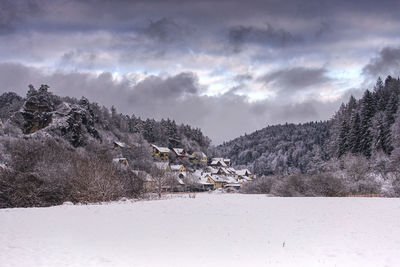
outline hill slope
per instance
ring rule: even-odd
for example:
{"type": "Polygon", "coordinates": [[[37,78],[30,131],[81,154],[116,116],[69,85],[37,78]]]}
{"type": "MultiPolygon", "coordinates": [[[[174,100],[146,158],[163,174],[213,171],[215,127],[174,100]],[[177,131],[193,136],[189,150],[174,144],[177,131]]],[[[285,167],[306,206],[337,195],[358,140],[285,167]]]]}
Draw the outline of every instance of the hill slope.
{"type": "MultiPolygon", "coordinates": [[[[393,166],[400,160],[400,117],[399,110],[400,80],[388,76],[384,82],[379,78],[373,91],[366,90],[362,98],[357,100],[352,96],[347,104],[343,104],[331,120],[324,122],[317,122],[302,124],[291,124],[270,126],[248,135],[242,136],[217,147],[220,156],[231,158],[234,165],[242,165],[250,169],[257,174],[273,174],[306,173],[318,171],[322,164],[330,159],[340,159],[346,154],[364,157],[370,161],[377,158],[386,158],[393,166]]],[[[383,167],[388,170],[389,166],[383,167]]]]}

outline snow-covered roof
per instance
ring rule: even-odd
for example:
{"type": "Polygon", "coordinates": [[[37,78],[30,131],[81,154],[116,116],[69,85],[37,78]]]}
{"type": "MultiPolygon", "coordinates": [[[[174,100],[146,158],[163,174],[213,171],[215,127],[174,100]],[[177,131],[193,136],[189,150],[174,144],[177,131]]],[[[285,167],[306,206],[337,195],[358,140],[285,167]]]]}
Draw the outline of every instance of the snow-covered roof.
{"type": "Polygon", "coordinates": [[[230,173],[227,168],[219,168],[218,173],[229,174],[230,174],[230,173]]]}
{"type": "Polygon", "coordinates": [[[209,167],[208,170],[209,170],[211,174],[215,174],[218,173],[218,169],[217,168],[209,167]]]}
{"type": "Polygon", "coordinates": [[[155,148],[160,152],[163,153],[169,153],[170,151],[170,149],[166,147],[159,147],[153,144],[150,145],[155,148]]]}
{"type": "Polygon", "coordinates": [[[193,156],[195,156],[203,158],[207,158],[206,154],[204,152],[200,151],[197,151],[193,153],[193,156]]]}
{"type": "Polygon", "coordinates": [[[173,152],[174,151],[176,155],[180,156],[184,156],[185,154],[185,152],[183,148],[173,148],[173,152]]]}
{"type": "Polygon", "coordinates": [[[249,175],[251,175],[251,172],[247,169],[243,169],[239,170],[236,170],[236,174],[240,176],[246,176],[246,174],[249,175]]]}
{"type": "Polygon", "coordinates": [[[226,168],[226,170],[231,174],[236,174],[236,170],[234,168],[230,167],[226,168]]]}
{"type": "Polygon", "coordinates": [[[191,175],[193,175],[197,178],[196,182],[200,184],[206,185],[210,185],[213,184],[208,182],[208,177],[211,177],[211,173],[205,172],[200,171],[202,170],[197,170],[191,175]]]}
{"type": "Polygon", "coordinates": [[[114,141],[114,144],[118,146],[124,148],[128,146],[124,143],[119,141],[114,141]]]}
{"type": "Polygon", "coordinates": [[[178,171],[183,167],[185,166],[182,165],[170,165],[171,170],[174,171],[178,171]]]}
{"type": "Polygon", "coordinates": [[[119,163],[120,162],[125,162],[126,161],[127,163],[127,159],[125,158],[121,158],[123,157],[119,158],[115,158],[114,157],[113,162],[119,163]]]}
{"type": "Polygon", "coordinates": [[[211,165],[216,166],[219,164],[220,165],[223,167],[227,167],[226,163],[222,160],[215,160],[213,159],[211,163],[211,165]]]}
{"type": "Polygon", "coordinates": [[[231,181],[229,178],[229,177],[222,175],[211,175],[211,179],[215,181],[216,182],[227,182],[227,183],[231,181]]]}

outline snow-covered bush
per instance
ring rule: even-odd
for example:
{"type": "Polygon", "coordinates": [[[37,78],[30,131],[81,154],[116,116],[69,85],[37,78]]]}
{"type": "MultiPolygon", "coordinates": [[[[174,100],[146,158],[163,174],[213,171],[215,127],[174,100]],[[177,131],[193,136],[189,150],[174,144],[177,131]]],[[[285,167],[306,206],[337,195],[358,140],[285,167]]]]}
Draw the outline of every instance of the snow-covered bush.
{"type": "Polygon", "coordinates": [[[66,201],[79,202],[94,202],[115,200],[121,197],[137,197],[142,193],[143,182],[131,172],[116,167],[112,162],[112,157],[107,146],[94,142],[84,148],[75,149],[65,139],[49,137],[25,139],[10,138],[3,143],[8,155],[6,163],[8,167],[5,172],[0,175],[0,207],[16,207],[45,206],[61,204],[66,201]]]}
{"type": "Polygon", "coordinates": [[[255,181],[248,182],[243,185],[240,190],[241,193],[256,194],[269,194],[273,185],[276,181],[276,177],[274,176],[261,176],[254,180],[255,181]]]}

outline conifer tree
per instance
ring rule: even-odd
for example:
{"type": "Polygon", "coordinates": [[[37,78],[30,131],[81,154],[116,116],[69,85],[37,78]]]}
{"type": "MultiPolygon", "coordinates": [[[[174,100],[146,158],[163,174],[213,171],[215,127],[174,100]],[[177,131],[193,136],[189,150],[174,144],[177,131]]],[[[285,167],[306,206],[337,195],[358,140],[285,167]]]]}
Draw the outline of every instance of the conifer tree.
{"type": "Polygon", "coordinates": [[[343,120],[342,122],[341,129],[339,137],[339,142],[338,157],[340,157],[346,153],[348,152],[349,146],[348,139],[349,131],[349,127],[346,120],[343,120]]]}
{"type": "Polygon", "coordinates": [[[358,154],[360,151],[360,142],[361,136],[360,121],[360,117],[358,112],[353,112],[350,125],[349,142],[349,150],[354,154],[358,154]]]}
{"type": "Polygon", "coordinates": [[[372,119],[375,111],[375,105],[372,93],[368,90],[367,90],[364,95],[362,99],[362,104],[360,118],[361,116],[361,130],[360,151],[361,153],[368,158],[371,156],[372,132],[371,134],[372,119]]]}

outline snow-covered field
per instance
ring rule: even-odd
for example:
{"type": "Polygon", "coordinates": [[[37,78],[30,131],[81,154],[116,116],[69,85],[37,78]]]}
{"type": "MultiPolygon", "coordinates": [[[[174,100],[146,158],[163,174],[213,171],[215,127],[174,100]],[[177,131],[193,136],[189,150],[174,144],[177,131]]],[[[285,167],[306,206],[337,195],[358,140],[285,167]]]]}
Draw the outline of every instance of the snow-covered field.
{"type": "Polygon", "coordinates": [[[196,194],[195,199],[184,196],[164,200],[115,203],[99,205],[66,205],[48,208],[8,209],[0,210],[0,266],[189,266],[373,266],[400,266],[400,199],[356,198],[273,198],[262,195],[218,194],[196,194]]]}

